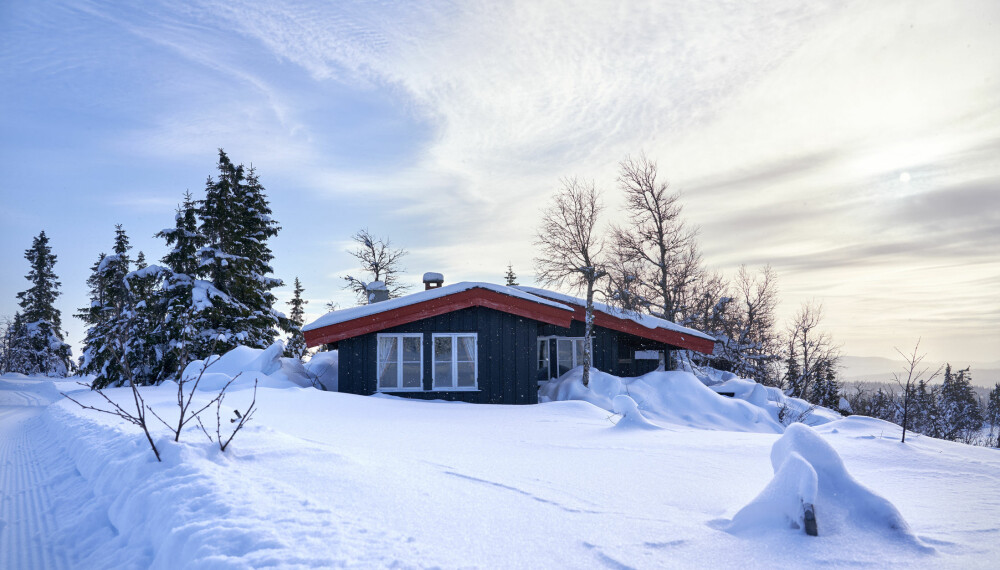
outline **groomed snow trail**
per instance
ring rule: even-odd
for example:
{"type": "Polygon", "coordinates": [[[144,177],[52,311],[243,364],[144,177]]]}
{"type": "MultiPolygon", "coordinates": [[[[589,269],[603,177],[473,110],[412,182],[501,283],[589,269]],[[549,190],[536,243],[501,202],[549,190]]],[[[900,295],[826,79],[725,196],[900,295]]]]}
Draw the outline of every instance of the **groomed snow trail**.
{"type": "MultiPolygon", "coordinates": [[[[79,510],[70,515],[74,507],[66,504],[65,497],[89,496],[89,488],[61,447],[50,440],[41,417],[53,397],[44,390],[36,391],[30,381],[10,381],[0,378],[0,568],[31,570],[72,568],[77,560],[64,536],[66,524],[73,520],[78,522],[79,510]]],[[[98,527],[93,529],[100,536],[102,521],[98,519],[85,521],[98,527]]]]}

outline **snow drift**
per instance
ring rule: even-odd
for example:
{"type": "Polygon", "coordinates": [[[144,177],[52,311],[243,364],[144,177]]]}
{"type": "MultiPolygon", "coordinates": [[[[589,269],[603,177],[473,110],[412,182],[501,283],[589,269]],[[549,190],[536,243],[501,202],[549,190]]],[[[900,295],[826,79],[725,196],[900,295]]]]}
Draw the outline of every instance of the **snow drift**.
{"type": "Polygon", "coordinates": [[[203,360],[195,360],[188,364],[183,373],[183,378],[196,378],[201,375],[197,389],[201,391],[218,391],[229,382],[233,381],[228,390],[232,391],[253,388],[255,380],[259,387],[281,388],[296,387],[310,387],[315,385],[315,378],[298,359],[281,357],[284,351],[284,343],[279,340],[266,349],[256,349],[244,346],[238,346],[221,356],[213,355],[203,360]]]}
{"type": "Polygon", "coordinates": [[[652,372],[636,378],[620,378],[592,368],[589,388],[582,383],[582,367],[577,367],[557,379],[552,380],[540,387],[539,402],[567,400],[583,400],[614,413],[621,413],[615,408],[614,399],[619,396],[627,396],[635,402],[642,416],[654,422],[660,421],[702,429],[771,433],[781,433],[783,429],[774,416],[767,411],[746,401],[721,396],[688,372],[652,372]]]}
{"type": "Polygon", "coordinates": [[[734,534],[754,534],[807,528],[806,513],[815,506],[815,520],[819,536],[830,536],[848,533],[879,533],[921,546],[900,513],[893,504],[861,484],[849,474],[839,454],[825,439],[808,426],[800,423],[790,425],[783,436],[773,444],[770,457],[775,476],[755,499],[736,513],[726,530],[734,534]]]}

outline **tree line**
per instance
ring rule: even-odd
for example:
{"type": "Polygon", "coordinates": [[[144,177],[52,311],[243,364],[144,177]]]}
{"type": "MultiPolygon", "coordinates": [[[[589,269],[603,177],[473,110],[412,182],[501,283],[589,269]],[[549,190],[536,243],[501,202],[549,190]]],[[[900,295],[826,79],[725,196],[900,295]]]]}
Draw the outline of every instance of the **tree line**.
{"type": "Polygon", "coordinates": [[[79,363],[73,363],[60,329],[60,313],[54,306],[60,284],[52,270],[56,260],[43,230],[25,254],[32,268],[27,277],[32,287],[18,295],[21,309],[5,327],[0,355],[0,368],[5,372],[62,376],[74,371],[94,376],[92,388],[128,384],[149,385],[180,376],[188,362],[223,353],[238,345],[263,348],[271,345],[282,331],[291,335],[285,355],[300,358],[305,348],[300,329],[303,317],[302,287],[297,278],[289,317],[276,310],[273,289],[284,284],[273,276],[272,253],[267,243],[281,228],[272,217],[265,191],[254,168],[235,165],[220,148],[216,176],[207,178],[204,196],[196,200],[188,191],[176,213],[173,227],[155,233],[171,248],[158,265],[148,264],[142,251],[133,260],[128,236],[122,226],[116,226],[111,253],[99,253],[87,281],[90,303],[75,314],[88,326],[79,363]]]}

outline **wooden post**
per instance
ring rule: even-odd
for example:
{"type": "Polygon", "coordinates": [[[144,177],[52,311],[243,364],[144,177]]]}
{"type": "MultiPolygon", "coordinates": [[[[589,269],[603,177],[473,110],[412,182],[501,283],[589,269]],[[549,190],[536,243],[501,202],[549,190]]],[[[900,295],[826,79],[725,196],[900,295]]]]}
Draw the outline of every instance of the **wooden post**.
{"type": "Polygon", "coordinates": [[[805,531],[808,536],[818,536],[817,524],[814,505],[803,503],[804,515],[805,531]]]}

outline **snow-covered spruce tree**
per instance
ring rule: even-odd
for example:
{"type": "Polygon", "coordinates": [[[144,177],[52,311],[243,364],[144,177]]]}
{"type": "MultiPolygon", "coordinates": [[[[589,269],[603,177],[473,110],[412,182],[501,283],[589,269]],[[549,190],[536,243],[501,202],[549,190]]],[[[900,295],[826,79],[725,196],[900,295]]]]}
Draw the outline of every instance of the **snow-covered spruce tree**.
{"type": "Polygon", "coordinates": [[[971,375],[969,367],[953,373],[949,363],[946,367],[940,394],[940,404],[942,415],[943,432],[942,437],[949,440],[970,443],[983,426],[983,411],[979,405],[975,392],[971,384],[971,375]]]}
{"type": "Polygon", "coordinates": [[[31,346],[27,328],[20,313],[16,313],[14,317],[4,322],[2,354],[0,352],[0,373],[17,372],[31,369],[31,346]]]}
{"type": "Polygon", "coordinates": [[[822,406],[834,410],[839,410],[840,394],[840,386],[836,379],[836,370],[834,365],[827,361],[823,361],[818,366],[816,382],[813,387],[812,396],[809,401],[819,406],[822,406]]]}
{"type": "Polygon", "coordinates": [[[303,288],[298,277],[296,275],[294,282],[293,298],[287,303],[291,308],[288,319],[290,338],[285,351],[285,356],[291,358],[296,358],[301,359],[306,350],[306,344],[301,328],[304,323],[304,305],[309,302],[302,298],[303,288]]]}
{"type": "MultiPolygon", "coordinates": [[[[171,249],[160,261],[166,266],[166,271],[160,271],[160,285],[155,295],[163,317],[159,324],[157,334],[161,338],[162,354],[159,365],[159,376],[166,378],[176,377],[190,360],[207,358],[211,343],[202,332],[210,328],[202,309],[208,305],[207,294],[203,304],[200,297],[196,300],[195,291],[200,264],[199,252],[205,240],[199,232],[196,204],[190,192],[185,192],[183,204],[176,211],[174,227],[161,230],[154,236],[163,238],[171,249]]],[[[207,282],[201,282],[199,293],[211,291],[207,282]]]]}
{"type": "Polygon", "coordinates": [[[535,243],[541,250],[535,260],[539,282],[545,285],[569,285],[575,289],[584,291],[586,300],[583,369],[582,382],[588,386],[592,364],[592,344],[594,321],[594,294],[599,291],[599,284],[608,276],[603,255],[605,241],[598,229],[598,219],[603,207],[593,182],[586,184],[574,179],[564,179],[562,189],[554,196],[552,204],[544,211],[541,225],[537,231],[535,243]]]}
{"type": "Polygon", "coordinates": [[[994,446],[1000,448],[1000,433],[997,432],[1000,427],[1000,383],[997,383],[990,393],[986,409],[986,414],[985,419],[991,427],[991,434],[994,446]]]}
{"type": "Polygon", "coordinates": [[[273,271],[270,262],[273,256],[266,241],[277,234],[280,228],[270,216],[271,212],[262,186],[255,172],[233,164],[220,148],[217,179],[209,178],[206,185],[206,194],[197,213],[201,223],[199,231],[206,241],[199,251],[200,260],[199,275],[210,282],[219,294],[210,296],[211,306],[204,310],[206,329],[200,331],[202,338],[217,342],[216,351],[226,351],[239,344],[263,349],[273,343],[279,326],[284,325],[284,317],[273,309],[275,298],[270,290],[282,284],[281,280],[269,276],[273,271]]]}
{"type": "Polygon", "coordinates": [[[130,302],[125,278],[131,270],[131,260],[128,253],[131,248],[126,232],[121,225],[116,225],[113,253],[109,255],[101,253],[98,260],[92,267],[92,273],[87,282],[90,290],[91,300],[89,307],[81,308],[76,315],[88,325],[78,372],[95,376],[91,387],[96,389],[112,385],[121,385],[126,379],[125,339],[128,333],[127,306],[130,302]]]}
{"type": "Polygon", "coordinates": [[[18,314],[16,331],[17,337],[14,341],[20,355],[11,371],[27,374],[42,374],[50,376],[65,376],[72,370],[71,349],[64,341],[61,329],[61,312],[54,306],[59,293],[60,282],[53,270],[57,257],[52,253],[47,236],[43,230],[33,241],[31,247],[25,251],[25,258],[29,261],[30,270],[26,277],[31,285],[28,289],[17,294],[21,310],[18,314]]]}

